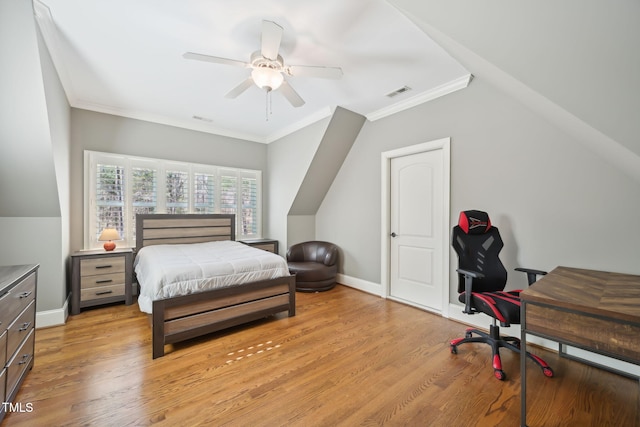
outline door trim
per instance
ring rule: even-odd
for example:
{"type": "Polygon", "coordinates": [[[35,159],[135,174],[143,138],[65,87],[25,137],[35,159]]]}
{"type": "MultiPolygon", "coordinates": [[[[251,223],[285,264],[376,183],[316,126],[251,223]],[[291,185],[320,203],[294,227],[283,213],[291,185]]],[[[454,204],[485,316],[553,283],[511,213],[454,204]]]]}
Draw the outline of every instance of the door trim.
{"type": "MultiPolygon", "coordinates": [[[[390,222],[391,196],[390,192],[391,180],[391,159],[398,157],[436,150],[442,150],[443,158],[443,221],[441,225],[446,232],[445,236],[449,235],[450,223],[450,137],[401,148],[381,153],[381,257],[381,297],[390,298],[390,222]]],[[[448,239],[443,239],[442,253],[443,259],[442,276],[445,287],[442,292],[443,298],[441,316],[449,317],[450,266],[449,257],[450,253],[448,239]]]]}

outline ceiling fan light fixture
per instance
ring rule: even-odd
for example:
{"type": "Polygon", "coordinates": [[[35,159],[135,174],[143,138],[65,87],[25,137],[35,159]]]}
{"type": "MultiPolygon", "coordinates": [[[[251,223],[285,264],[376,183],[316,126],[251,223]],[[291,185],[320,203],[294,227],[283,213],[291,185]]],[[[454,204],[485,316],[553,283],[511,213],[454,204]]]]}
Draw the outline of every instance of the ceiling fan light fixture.
{"type": "Polygon", "coordinates": [[[251,76],[256,85],[261,88],[269,90],[269,91],[278,89],[283,82],[284,78],[281,72],[275,69],[268,67],[255,67],[252,71],[251,76]]]}

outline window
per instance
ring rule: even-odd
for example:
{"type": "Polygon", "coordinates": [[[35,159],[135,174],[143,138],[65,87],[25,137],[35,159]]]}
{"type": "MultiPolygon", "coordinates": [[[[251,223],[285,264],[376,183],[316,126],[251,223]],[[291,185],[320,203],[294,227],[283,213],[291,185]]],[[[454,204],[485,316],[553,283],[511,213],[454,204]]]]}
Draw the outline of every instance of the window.
{"type": "Polygon", "coordinates": [[[123,240],[118,246],[135,246],[135,214],[170,213],[174,214],[195,213],[236,213],[236,238],[248,238],[261,237],[261,171],[256,171],[126,156],[99,152],[85,151],[85,249],[97,248],[102,245],[97,239],[104,227],[112,227],[118,230],[123,240]]]}

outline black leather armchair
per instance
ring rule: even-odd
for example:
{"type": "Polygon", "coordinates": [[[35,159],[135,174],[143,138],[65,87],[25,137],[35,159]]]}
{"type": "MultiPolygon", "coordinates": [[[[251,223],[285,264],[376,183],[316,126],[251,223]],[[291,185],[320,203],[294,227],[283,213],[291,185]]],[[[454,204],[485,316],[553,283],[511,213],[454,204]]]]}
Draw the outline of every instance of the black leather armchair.
{"type": "Polygon", "coordinates": [[[289,266],[289,270],[292,274],[296,274],[296,291],[311,292],[326,291],[331,289],[335,286],[338,267],[339,250],[337,246],[331,243],[322,241],[309,241],[292,245],[287,252],[287,261],[289,266]]]}

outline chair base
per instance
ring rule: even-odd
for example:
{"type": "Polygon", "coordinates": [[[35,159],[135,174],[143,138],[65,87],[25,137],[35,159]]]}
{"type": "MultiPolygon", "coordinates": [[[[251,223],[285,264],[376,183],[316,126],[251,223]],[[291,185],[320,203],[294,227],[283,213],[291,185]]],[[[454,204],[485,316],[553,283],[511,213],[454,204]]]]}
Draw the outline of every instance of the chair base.
{"type": "Polygon", "coordinates": [[[322,282],[318,283],[307,282],[305,283],[296,283],[296,291],[301,292],[322,292],[327,291],[333,289],[336,285],[336,281],[328,285],[322,282]]]}
{"type": "MultiPolygon", "coordinates": [[[[518,353],[520,353],[520,339],[508,336],[500,336],[499,326],[491,324],[489,333],[473,328],[468,328],[465,333],[465,337],[452,340],[450,343],[451,354],[457,354],[457,346],[466,343],[485,343],[490,345],[492,349],[492,363],[495,377],[500,380],[504,380],[507,376],[502,369],[502,365],[499,350],[501,348],[506,348],[518,353]],[[473,334],[477,335],[475,338],[473,334]]],[[[539,357],[527,352],[526,356],[535,363],[542,369],[544,375],[548,377],[553,377],[553,371],[545,361],[539,357]]]]}

